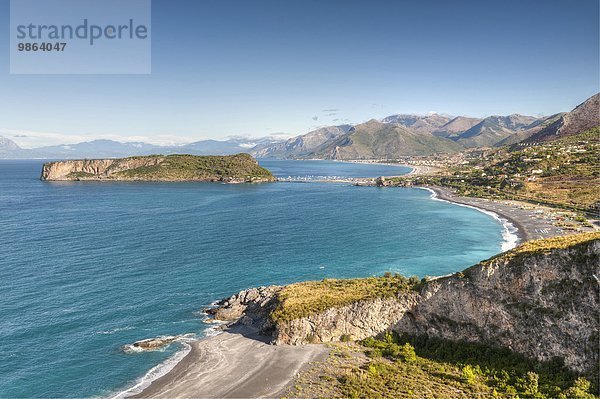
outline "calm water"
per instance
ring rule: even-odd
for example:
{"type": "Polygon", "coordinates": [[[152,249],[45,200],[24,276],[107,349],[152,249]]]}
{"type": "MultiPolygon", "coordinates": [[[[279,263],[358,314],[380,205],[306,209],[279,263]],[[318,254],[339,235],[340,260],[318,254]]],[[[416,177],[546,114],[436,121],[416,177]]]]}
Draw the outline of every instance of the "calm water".
{"type": "MultiPolygon", "coordinates": [[[[179,349],[176,344],[162,352],[124,354],[120,346],[137,340],[165,334],[202,333],[206,328],[199,310],[213,301],[250,286],[291,283],[298,280],[378,275],[388,270],[410,275],[439,275],[454,272],[500,251],[503,227],[491,217],[471,209],[428,199],[430,194],[424,190],[360,188],[342,184],[312,183],[281,183],[257,185],[112,183],[45,183],[38,180],[42,161],[0,161],[0,397],[59,397],[105,396],[125,388],[179,349]]],[[[333,176],[362,177],[399,174],[408,171],[397,167],[326,162],[267,161],[263,164],[280,176],[333,176]]]]}

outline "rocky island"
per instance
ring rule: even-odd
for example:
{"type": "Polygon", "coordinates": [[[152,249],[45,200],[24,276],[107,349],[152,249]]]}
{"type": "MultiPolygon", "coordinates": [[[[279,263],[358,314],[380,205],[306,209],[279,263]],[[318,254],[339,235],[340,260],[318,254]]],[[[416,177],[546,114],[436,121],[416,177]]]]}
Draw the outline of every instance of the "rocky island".
{"type": "Polygon", "coordinates": [[[239,183],[250,183],[271,182],[276,180],[270,171],[258,165],[257,161],[248,154],[240,154],[226,156],[162,155],[139,156],[116,159],[101,159],[69,160],[44,163],[40,180],[49,181],[185,181],[239,183]]]}

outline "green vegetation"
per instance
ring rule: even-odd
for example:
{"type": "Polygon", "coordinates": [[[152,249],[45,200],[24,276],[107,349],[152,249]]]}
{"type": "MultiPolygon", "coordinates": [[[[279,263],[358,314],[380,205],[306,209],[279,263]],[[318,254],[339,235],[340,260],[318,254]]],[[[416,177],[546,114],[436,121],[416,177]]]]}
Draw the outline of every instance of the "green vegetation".
{"type": "Polygon", "coordinates": [[[591,399],[597,397],[590,393],[595,389],[585,377],[575,375],[564,367],[558,358],[544,363],[528,359],[507,349],[478,344],[448,341],[421,336],[417,337],[405,335],[401,336],[388,332],[381,339],[369,338],[361,342],[359,347],[348,344],[339,344],[333,348],[328,360],[300,377],[289,397],[384,398],[510,398],[565,399],[572,398],[591,399]]]}
{"type": "MultiPolygon", "coordinates": [[[[334,344],[329,358],[300,377],[289,397],[384,398],[485,398],[491,397],[508,398],[567,399],[571,398],[590,399],[598,397],[597,378],[597,371],[584,376],[575,374],[564,366],[562,359],[554,358],[546,362],[540,362],[513,352],[509,349],[481,343],[454,342],[422,335],[416,336],[387,332],[378,338],[370,337],[358,343],[350,343],[350,336],[340,340],[345,343],[334,344]]],[[[417,279],[410,280],[388,274],[387,276],[368,279],[344,280],[326,280],[322,282],[301,283],[288,292],[289,303],[279,302],[280,320],[287,320],[355,301],[379,297],[390,297],[404,291],[421,287],[417,279]],[[346,288],[350,293],[344,294],[346,288]]],[[[529,256],[557,249],[583,249],[591,241],[600,239],[600,231],[528,242],[500,256],[505,257],[529,256]]],[[[571,279],[556,283],[560,294],[570,296],[569,291],[580,292],[580,284],[570,287],[571,279]]],[[[599,339],[596,333],[590,341],[590,345],[595,345],[599,339]]],[[[545,311],[555,311],[555,309],[539,308],[545,311]]],[[[532,306],[524,303],[514,305],[532,306]]]]}
{"type": "MultiPolygon", "coordinates": [[[[453,342],[421,335],[422,336],[394,335],[393,343],[397,345],[408,343],[414,346],[419,357],[459,367],[462,381],[470,385],[483,384],[500,394],[511,396],[517,395],[523,398],[546,398],[571,397],[566,392],[571,392],[573,387],[579,387],[583,394],[591,389],[591,384],[583,378],[566,369],[560,359],[556,358],[549,362],[539,362],[528,358],[504,348],[500,348],[487,345],[462,342],[453,342]]],[[[594,397],[588,394],[580,397],[594,397]]]]}
{"type": "Polygon", "coordinates": [[[284,287],[278,294],[278,303],[271,315],[272,320],[276,322],[287,321],[318,313],[333,307],[338,307],[365,300],[380,298],[394,298],[401,292],[406,292],[419,287],[420,282],[418,278],[412,277],[408,279],[398,274],[387,273],[383,276],[355,279],[325,279],[321,281],[312,281],[293,284],[284,287]]]}
{"type": "MultiPolygon", "coordinates": [[[[262,180],[274,180],[272,174],[267,170],[259,166],[257,162],[248,154],[239,154],[230,156],[209,156],[175,155],[166,156],[163,161],[155,165],[145,166],[114,172],[116,177],[147,180],[208,180],[217,181],[231,179],[242,179],[246,181],[262,180]]],[[[149,157],[134,157],[124,159],[123,161],[138,159],[143,160],[149,157]]],[[[120,168],[120,163],[116,163],[112,168],[116,169],[120,168]]]]}

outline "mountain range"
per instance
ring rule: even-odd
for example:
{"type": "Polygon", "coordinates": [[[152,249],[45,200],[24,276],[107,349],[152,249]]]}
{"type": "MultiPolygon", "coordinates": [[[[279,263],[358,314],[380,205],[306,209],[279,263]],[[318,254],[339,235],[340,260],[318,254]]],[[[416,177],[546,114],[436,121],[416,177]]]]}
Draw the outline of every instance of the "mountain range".
{"type": "Polygon", "coordinates": [[[121,142],[110,140],[96,140],[74,144],[48,146],[30,149],[22,149],[13,141],[6,138],[0,137],[0,159],[22,159],[26,158],[33,159],[65,159],[88,158],[116,158],[143,155],[162,154],[166,155],[175,154],[208,155],[229,155],[248,152],[255,147],[270,145],[280,141],[271,138],[255,139],[249,139],[236,137],[225,140],[204,140],[178,146],[162,146],[139,142],[121,142]]]}
{"type": "Polygon", "coordinates": [[[246,152],[258,158],[293,159],[391,159],[403,156],[426,155],[458,152],[467,148],[486,147],[498,147],[520,143],[532,143],[560,138],[581,132],[600,125],[600,93],[591,97],[571,111],[544,117],[537,117],[515,114],[504,116],[496,115],[480,118],[432,113],[425,115],[399,114],[391,115],[380,120],[373,119],[357,125],[328,126],[285,140],[270,138],[252,139],[236,137],[225,140],[203,140],[179,146],[161,146],[138,142],[120,142],[109,140],[97,140],[79,143],[24,149],[8,138],[0,137],[0,159],[29,158],[63,159],[86,158],[112,158],[139,155],[162,154],[225,155],[246,152]]]}

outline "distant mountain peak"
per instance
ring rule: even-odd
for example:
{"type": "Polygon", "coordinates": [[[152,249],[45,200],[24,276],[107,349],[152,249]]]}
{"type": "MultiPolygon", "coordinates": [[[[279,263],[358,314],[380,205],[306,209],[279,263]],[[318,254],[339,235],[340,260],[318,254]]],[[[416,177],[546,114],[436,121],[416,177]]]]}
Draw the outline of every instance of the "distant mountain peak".
{"type": "Polygon", "coordinates": [[[556,121],[540,130],[525,140],[525,142],[531,142],[546,141],[564,137],[580,133],[600,125],[600,93],[597,93],[578,105],[571,111],[560,116],[556,121]]]}
{"type": "MultiPolygon", "coordinates": [[[[263,145],[258,145],[249,152],[257,158],[305,158],[320,151],[323,146],[352,131],[353,127],[350,125],[338,125],[336,126],[324,126],[305,134],[291,138],[283,142],[270,143],[263,145]]],[[[372,120],[379,124],[376,120],[372,120]]]]}
{"type": "Polygon", "coordinates": [[[440,114],[435,112],[424,115],[410,114],[399,114],[391,115],[382,119],[381,122],[399,125],[409,128],[418,133],[423,133],[430,134],[440,127],[451,121],[451,116],[440,114]]]}
{"type": "Polygon", "coordinates": [[[21,148],[13,141],[5,137],[1,136],[0,137],[0,151],[7,151],[20,150],[21,148]]]}

